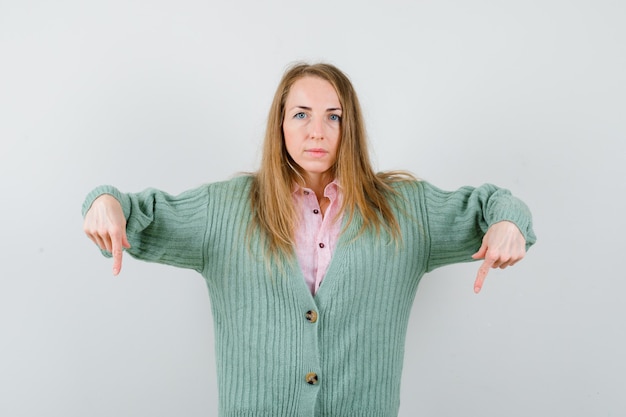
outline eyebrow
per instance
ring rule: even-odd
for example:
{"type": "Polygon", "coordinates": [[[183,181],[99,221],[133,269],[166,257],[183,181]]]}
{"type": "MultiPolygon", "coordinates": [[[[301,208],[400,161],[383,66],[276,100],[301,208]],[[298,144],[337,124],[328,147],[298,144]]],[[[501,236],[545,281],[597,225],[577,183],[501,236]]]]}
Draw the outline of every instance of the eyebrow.
{"type": "MultiPolygon", "coordinates": [[[[313,109],[310,107],[304,106],[300,106],[296,105],[298,106],[293,106],[292,109],[294,109],[296,108],[310,111],[313,109]]],[[[341,111],[343,110],[339,107],[335,108],[328,108],[327,107],[326,112],[333,111],[341,111]]]]}

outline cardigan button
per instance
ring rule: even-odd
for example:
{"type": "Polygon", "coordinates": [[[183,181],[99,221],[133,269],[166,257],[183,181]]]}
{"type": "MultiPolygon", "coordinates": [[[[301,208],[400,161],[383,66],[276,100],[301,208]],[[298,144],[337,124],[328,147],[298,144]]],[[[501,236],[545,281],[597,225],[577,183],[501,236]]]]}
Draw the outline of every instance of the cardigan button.
{"type": "Polygon", "coordinates": [[[305,376],[305,380],[307,384],[312,385],[316,385],[318,382],[318,377],[316,373],[312,372],[310,372],[305,376]]]}
{"type": "Polygon", "coordinates": [[[317,312],[313,310],[310,310],[306,312],[305,316],[307,321],[311,322],[309,323],[314,323],[317,321],[318,317],[318,316],[317,312]]]}

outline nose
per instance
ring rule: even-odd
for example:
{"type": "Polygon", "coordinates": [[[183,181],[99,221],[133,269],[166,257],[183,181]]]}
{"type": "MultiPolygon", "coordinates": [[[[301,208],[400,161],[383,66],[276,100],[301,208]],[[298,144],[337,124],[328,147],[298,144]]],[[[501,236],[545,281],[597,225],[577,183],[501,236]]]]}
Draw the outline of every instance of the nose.
{"type": "Polygon", "coordinates": [[[313,117],[309,125],[309,138],[314,139],[324,139],[324,130],[323,119],[319,117],[313,117]]]}

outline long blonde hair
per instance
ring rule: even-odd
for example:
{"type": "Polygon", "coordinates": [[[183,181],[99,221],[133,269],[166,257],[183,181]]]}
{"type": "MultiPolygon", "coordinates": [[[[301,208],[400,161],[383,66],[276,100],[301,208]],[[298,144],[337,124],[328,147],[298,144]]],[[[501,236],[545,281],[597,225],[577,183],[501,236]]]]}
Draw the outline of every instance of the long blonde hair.
{"type": "Polygon", "coordinates": [[[290,157],[285,146],[283,130],[284,106],[291,87],[297,80],[307,76],[317,77],[327,81],[335,88],[342,110],[341,133],[336,162],[330,172],[339,182],[343,195],[343,201],[340,211],[349,215],[346,226],[353,221],[355,213],[359,213],[362,219],[361,232],[372,227],[378,234],[383,228],[395,239],[399,239],[400,229],[390,204],[390,197],[396,194],[391,183],[413,178],[409,173],[400,172],[375,173],[372,168],[367,147],[367,137],[360,104],[352,84],[346,75],[333,65],[326,63],[309,64],[299,63],[289,68],[282,77],[270,108],[264,142],[260,168],[254,176],[251,192],[251,203],[253,215],[252,229],[259,230],[265,241],[266,255],[283,259],[292,257],[295,240],[294,234],[299,217],[291,195],[295,183],[305,186],[301,169],[290,157]]]}

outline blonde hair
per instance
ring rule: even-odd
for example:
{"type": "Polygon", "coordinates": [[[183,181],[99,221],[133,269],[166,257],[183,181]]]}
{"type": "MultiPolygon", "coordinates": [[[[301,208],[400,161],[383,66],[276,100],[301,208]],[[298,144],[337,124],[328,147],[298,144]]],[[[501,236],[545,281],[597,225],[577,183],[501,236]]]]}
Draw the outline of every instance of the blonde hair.
{"type": "Polygon", "coordinates": [[[269,113],[260,167],[254,177],[251,192],[251,203],[253,215],[252,229],[259,230],[265,241],[266,255],[279,259],[291,258],[294,254],[295,232],[299,217],[291,195],[295,183],[305,186],[301,168],[292,160],[286,149],[283,132],[283,124],[285,103],[291,87],[297,80],[308,76],[317,77],[327,81],[335,88],[342,110],[341,133],[336,162],[330,172],[339,182],[343,195],[343,201],[340,211],[349,215],[346,226],[353,221],[355,213],[359,213],[362,219],[360,233],[371,227],[378,233],[384,228],[395,240],[399,239],[400,229],[390,204],[390,197],[396,194],[391,183],[414,178],[406,172],[389,172],[376,174],[372,168],[367,147],[367,137],[360,104],[352,84],[346,75],[333,65],[325,63],[312,64],[300,63],[292,66],[284,74],[277,88],[269,113]]]}

